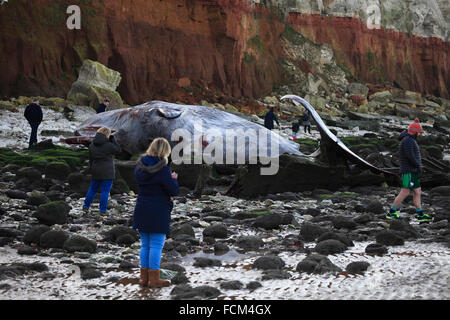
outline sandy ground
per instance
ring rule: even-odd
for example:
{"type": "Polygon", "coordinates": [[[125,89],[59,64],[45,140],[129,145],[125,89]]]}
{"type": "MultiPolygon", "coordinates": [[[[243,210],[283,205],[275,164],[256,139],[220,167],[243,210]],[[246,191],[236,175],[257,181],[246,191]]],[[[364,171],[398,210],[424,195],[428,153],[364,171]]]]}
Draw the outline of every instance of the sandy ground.
{"type": "MultiPolygon", "coordinates": [[[[183,258],[181,265],[186,268],[186,275],[190,280],[191,286],[209,285],[218,288],[223,293],[216,299],[223,300],[300,300],[304,299],[311,300],[402,300],[417,299],[446,300],[450,299],[450,267],[450,250],[437,243],[429,244],[407,243],[400,247],[390,247],[387,255],[380,257],[369,256],[363,253],[368,243],[360,242],[342,254],[328,256],[332,262],[344,270],[347,263],[355,261],[365,261],[372,264],[364,275],[349,275],[345,273],[337,275],[317,275],[301,274],[294,270],[296,266],[305,256],[304,254],[282,252],[279,256],[286,262],[286,269],[291,275],[290,279],[261,281],[262,271],[249,268],[257,256],[252,257],[232,251],[222,256],[200,252],[183,258]],[[253,291],[245,289],[237,290],[226,290],[220,289],[220,281],[239,280],[245,285],[251,281],[260,281],[263,286],[253,291]],[[194,256],[204,256],[222,260],[222,267],[214,267],[202,269],[192,266],[194,256]]],[[[49,272],[58,276],[54,279],[47,281],[40,279],[38,275],[30,275],[7,280],[1,283],[11,284],[12,288],[5,292],[0,291],[0,299],[14,299],[84,300],[101,299],[112,300],[155,299],[171,299],[170,292],[173,287],[158,289],[143,289],[135,284],[124,285],[96,279],[82,281],[76,266],[61,264],[59,259],[48,257],[40,257],[39,261],[45,263],[49,268],[49,272]]],[[[0,249],[0,264],[15,262],[35,262],[36,258],[18,256],[15,249],[5,247],[0,249]]],[[[116,264],[111,264],[110,270],[105,269],[103,280],[110,277],[129,278],[139,278],[138,268],[131,272],[117,271],[116,264]]]]}

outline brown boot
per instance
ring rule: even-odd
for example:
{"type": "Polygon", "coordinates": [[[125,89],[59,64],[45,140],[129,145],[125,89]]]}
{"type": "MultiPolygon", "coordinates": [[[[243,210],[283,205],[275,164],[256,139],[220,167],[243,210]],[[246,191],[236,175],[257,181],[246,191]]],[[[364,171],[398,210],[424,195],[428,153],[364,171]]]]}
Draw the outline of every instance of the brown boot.
{"type": "Polygon", "coordinates": [[[140,268],[140,277],[139,284],[142,286],[146,287],[148,284],[148,274],[149,276],[148,270],[150,269],[146,268],[140,268]]]}
{"type": "Polygon", "coordinates": [[[160,271],[159,269],[157,270],[148,269],[148,287],[154,287],[152,288],[159,287],[166,287],[171,285],[170,281],[160,279],[160,271]]]}

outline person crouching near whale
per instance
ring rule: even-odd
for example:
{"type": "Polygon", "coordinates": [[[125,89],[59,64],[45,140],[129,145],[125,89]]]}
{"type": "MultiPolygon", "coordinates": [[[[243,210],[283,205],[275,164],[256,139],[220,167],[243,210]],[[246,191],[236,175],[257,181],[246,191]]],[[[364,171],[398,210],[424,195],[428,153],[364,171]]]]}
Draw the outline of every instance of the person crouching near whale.
{"type": "Polygon", "coordinates": [[[121,147],[117,143],[109,128],[105,127],[101,127],[97,132],[92,142],[89,146],[89,157],[90,169],[92,177],[90,186],[85,198],[83,209],[85,213],[89,212],[90,206],[100,187],[101,190],[99,210],[101,215],[102,214],[106,213],[110,191],[112,187],[115,174],[114,155],[118,155],[121,151],[121,147]]]}
{"type": "Polygon", "coordinates": [[[171,172],[168,166],[168,158],[171,152],[171,148],[169,142],[163,138],[156,138],[150,145],[145,154],[138,159],[135,171],[135,175],[138,186],[138,196],[133,215],[133,229],[138,230],[141,239],[140,262],[140,285],[151,287],[164,287],[172,285],[169,281],[160,279],[160,266],[162,251],[166,238],[170,233],[170,228],[171,212],[173,208],[173,204],[172,197],[179,194],[178,175],[176,172],[171,172]]]}

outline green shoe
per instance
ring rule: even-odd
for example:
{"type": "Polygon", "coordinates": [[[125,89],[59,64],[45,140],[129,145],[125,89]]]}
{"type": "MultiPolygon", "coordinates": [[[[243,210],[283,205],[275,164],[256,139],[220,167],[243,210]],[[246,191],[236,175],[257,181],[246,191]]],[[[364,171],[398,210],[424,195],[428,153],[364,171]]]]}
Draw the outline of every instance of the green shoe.
{"type": "Polygon", "coordinates": [[[422,215],[418,214],[416,215],[416,219],[420,222],[429,222],[433,220],[433,219],[430,215],[423,213],[422,215]]]}
{"type": "Polygon", "coordinates": [[[389,219],[397,220],[401,218],[400,217],[398,213],[396,212],[389,212],[386,214],[386,218],[389,219]]]}

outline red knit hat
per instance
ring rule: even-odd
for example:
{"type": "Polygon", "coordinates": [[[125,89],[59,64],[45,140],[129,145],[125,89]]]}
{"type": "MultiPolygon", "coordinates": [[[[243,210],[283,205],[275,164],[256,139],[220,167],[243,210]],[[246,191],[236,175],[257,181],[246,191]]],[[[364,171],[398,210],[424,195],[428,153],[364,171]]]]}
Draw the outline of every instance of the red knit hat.
{"type": "Polygon", "coordinates": [[[419,133],[423,133],[422,127],[418,118],[415,118],[414,122],[411,123],[408,128],[408,133],[411,134],[419,133]]]}

